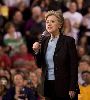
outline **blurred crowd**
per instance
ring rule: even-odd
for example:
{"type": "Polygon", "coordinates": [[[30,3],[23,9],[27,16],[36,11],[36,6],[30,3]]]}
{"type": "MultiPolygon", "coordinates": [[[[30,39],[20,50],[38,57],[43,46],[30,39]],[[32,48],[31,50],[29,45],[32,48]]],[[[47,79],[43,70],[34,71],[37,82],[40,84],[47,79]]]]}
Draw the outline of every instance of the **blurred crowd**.
{"type": "Polygon", "coordinates": [[[45,100],[45,98],[43,95],[43,86],[42,71],[36,63],[33,50],[32,51],[32,46],[34,42],[39,40],[42,33],[47,36],[50,34],[44,34],[45,32],[45,22],[44,17],[45,13],[49,10],[59,10],[62,12],[65,19],[64,22],[63,30],[63,34],[69,36],[73,37],[75,39],[76,47],[77,47],[78,59],[79,63],[78,64],[78,82],[80,89],[79,100],[90,100],[90,4],[89,0],[0,0],[0,100],[29,100],[45,100]]]}

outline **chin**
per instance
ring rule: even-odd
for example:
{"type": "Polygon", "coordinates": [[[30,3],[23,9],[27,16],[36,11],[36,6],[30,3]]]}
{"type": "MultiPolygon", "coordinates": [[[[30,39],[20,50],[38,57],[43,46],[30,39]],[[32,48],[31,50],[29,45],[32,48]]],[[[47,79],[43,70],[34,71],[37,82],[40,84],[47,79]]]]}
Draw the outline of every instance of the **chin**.
{"type": "Polygon", "coordinates": [[[50,33],[53,33],[53,31],[51,30],[46,30],[50,33]]]}

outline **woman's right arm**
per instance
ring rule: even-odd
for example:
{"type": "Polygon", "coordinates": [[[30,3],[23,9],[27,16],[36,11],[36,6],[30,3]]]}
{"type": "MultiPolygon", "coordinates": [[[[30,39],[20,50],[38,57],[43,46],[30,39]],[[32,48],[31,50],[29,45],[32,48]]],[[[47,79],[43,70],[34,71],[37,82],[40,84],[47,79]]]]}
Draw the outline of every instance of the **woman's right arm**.
{"type": "Polygon", "coordinates": [[[35,53],[35,57],[34,55],[36,62],[37,65],[40,69],[42,64],[41,63],[41,44],[39,42],[35,42],[33,45],[33,47],[32,47],[35,53]]]}

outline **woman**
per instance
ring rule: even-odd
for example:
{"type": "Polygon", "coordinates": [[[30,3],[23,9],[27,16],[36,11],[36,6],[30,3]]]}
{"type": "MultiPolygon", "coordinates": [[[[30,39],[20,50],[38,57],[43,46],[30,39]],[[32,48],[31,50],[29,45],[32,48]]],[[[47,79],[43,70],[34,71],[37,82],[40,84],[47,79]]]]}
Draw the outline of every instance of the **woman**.
{"type": "Polygon", "coordinates": [[[43,87],[40,81],[41,81],[40,78],[39,79],[36,73],[37,72],[30,72],[30,79],[32,84],[31,88],[35,91],[35,94],[38,99],[39,100],[45,100],[45,97],[43,97],[43,87]]]}
{"type": "Polygon", "coordinates": [[[44,77],[44,92],[45,96],[49,98],[51,100],[70,100],[70,98],[74,98],[75,96],[77,80],[78,69],[77,54],[75,45],[75,41],[72,37],[66,36],[63,35],[62,32],[63,27],[64,19],[62,15],[59,11],[48,11],[46,14],[45,18],[46,22],[46,30],[52,35],[49,37],[43,37],[43,38],[40,45],[39,42],[35,42],[33,45],[33,49],[36,53],[37,62],[42,69],[44,77]]]}
{"type": "Polygon", "coordinates": [[[28,89],[25,85],[25,78],[24,74],[20,72],[21,73],[16,73],[14,76],[14,81],[13,79],[14,83],[14,87],[11,87],[3,97],[3,99],[1,100],[36,100],[35,95],[34,97],[34,93],[29,87],[28,89]]]}
{"type": "Polygon", "coordinates": [[[7,33],[5,34],[4,38],[4,42],[6,46],[10,47],[12,51],[11,50],[11,55],[12,55],[19,50],[18,49],[18,48],[20,44],[24,43],[23,37],[22,37],[20,32],[16,32],[16,30],[14,24],[10,22],[9,22],[5,25],[5,29],[7,33]]]}
{"type": "Polygon", "coordinates": [[[75,43],[77,43],[77,39],[75,31],[72,29],[70,20],[67,18],[65,19],[64,20],[64,35],[73,37],[75,39],[75,43]]]}

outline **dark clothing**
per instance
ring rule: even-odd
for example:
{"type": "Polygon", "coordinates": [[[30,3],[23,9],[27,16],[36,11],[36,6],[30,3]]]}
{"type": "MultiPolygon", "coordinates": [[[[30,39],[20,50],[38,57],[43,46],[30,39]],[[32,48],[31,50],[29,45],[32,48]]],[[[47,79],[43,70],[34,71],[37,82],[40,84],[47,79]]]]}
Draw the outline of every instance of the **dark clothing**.
{"type": "MultiPolygon", "coordinates": [[[[10,88],[7,92],[6,95],[4,95],[2,100],[15,100],[14,95],[15,97],[15,87],[10,88]]],[[[32,90],[26,87],[24,87],[24,92],[28,99],[29,100],[36,100],[36,99],[32,90]]],[[[24,99],[23,98],[23,100],[24,100],[24,99]]]]}
{"type": "MultiPolygon", "coordinates": [[[[63,97],[59,97],[56,95],[55,88],[55,81],[51,80],[45,80],[45,81],[44,85],[45,83],[44,87],[44,92],[48,99],[49,97],[49,100],[79,100],[78,99],[78,93],[76,93],[74,98],[72,99],[70,99],[70,96],[68,95],[63,97]]],[[[46,100],[48,100],[47,98],[46,100]]]]}
{"type": "MultiPolygon", "coordinates": [[[[60,35],[58,40],[56,46],[53,58],[54,64],[54,68],[55,80],[54,85],[55,83],[54,87],[55,85],[55,94],[56,96],[61,98],[69,96],[68,95],[70,90],[71,91],[76,91],[76,87],[78,79],[78,68],[77,53],[75,44],[75,40],[71,37],[66,36],[62,35],[60,35]]],[[[50,37],[44,37],[41,44],[41,49],[39,53],[38,53],[36,57],[37,59],[37,63],[39,67],[42,67],[43,74],[45,81],[47,78],[47,65],[45,60],[45,56],[48,44],[50,37]]],[[[47,87],[45,86],[44,90],[45,89],[47,89],[47,90],[45,90],[45,95],[48,90],[47,87]]]]}

